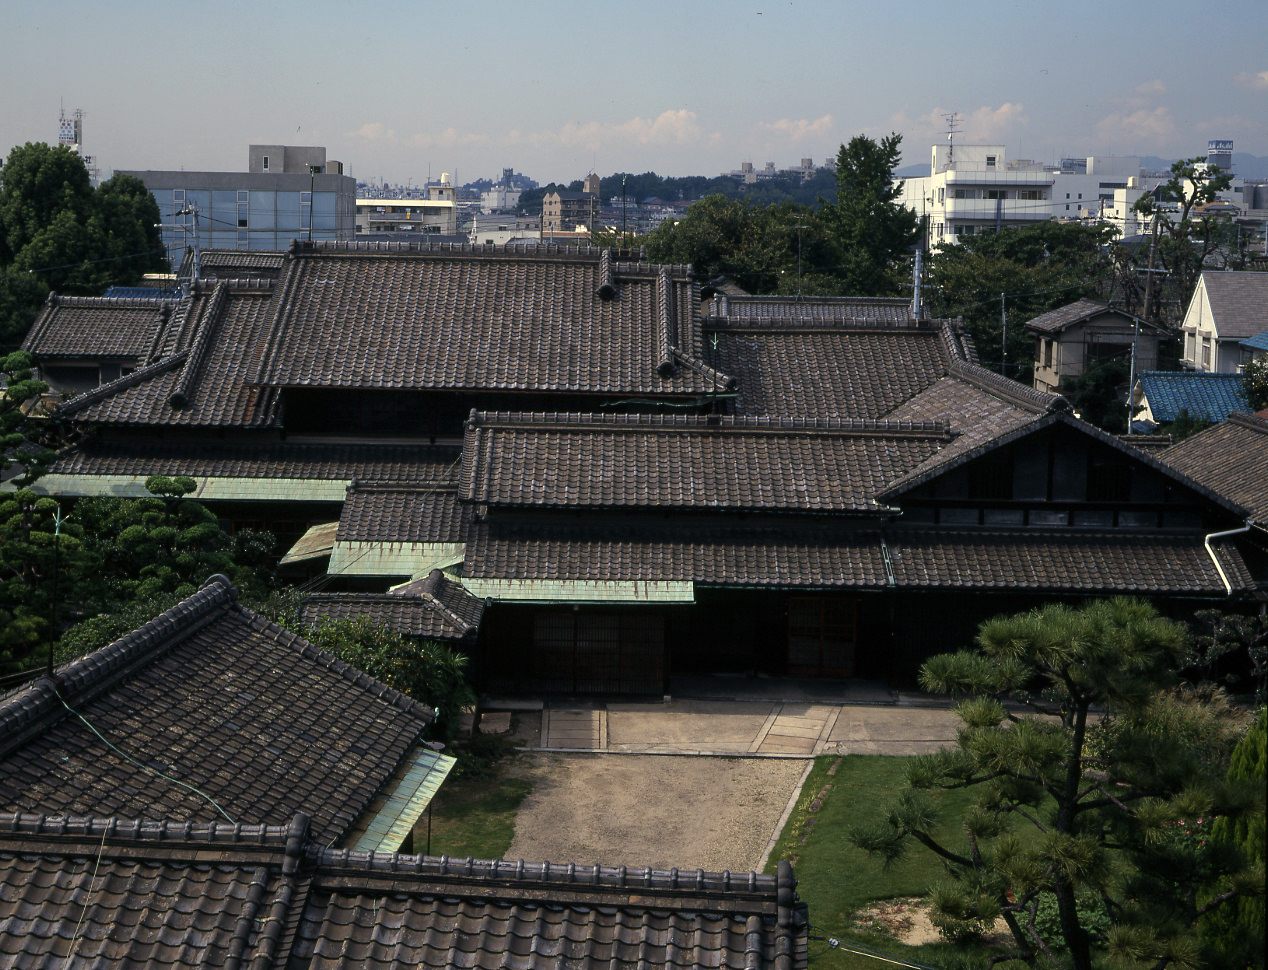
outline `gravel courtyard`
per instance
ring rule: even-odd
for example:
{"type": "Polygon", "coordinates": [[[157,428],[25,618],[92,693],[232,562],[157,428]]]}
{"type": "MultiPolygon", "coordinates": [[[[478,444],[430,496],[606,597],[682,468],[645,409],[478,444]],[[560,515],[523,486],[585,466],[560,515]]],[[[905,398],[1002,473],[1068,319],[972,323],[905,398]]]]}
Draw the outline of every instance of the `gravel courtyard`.
{"type": "Polygon", "coordinates": [[[534,782],[534,788],[517,813],[514,839],[506,858],[665,867],[744,870],[755,868],[808,764],[805,760],[538,753],[524,756],[516,770],[534,782]]]}

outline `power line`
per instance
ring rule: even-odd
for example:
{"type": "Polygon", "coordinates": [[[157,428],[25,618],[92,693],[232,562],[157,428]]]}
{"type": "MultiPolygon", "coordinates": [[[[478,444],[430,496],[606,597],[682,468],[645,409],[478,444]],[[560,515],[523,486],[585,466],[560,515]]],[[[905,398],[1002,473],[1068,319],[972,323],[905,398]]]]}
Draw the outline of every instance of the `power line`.
{"type": "Polygon", "coordinates": [[[109,748],[125,760],[147,772],[171,782],[196,794],[208,802],[231,824],[236,824],[234,820],[214,798],[196,787],[150,766],[129,755],[110,741],[82,714],[69,705],[54,684],[53,689],[55,695],[65,708],[76,717],[99,739],[109,748]]]}

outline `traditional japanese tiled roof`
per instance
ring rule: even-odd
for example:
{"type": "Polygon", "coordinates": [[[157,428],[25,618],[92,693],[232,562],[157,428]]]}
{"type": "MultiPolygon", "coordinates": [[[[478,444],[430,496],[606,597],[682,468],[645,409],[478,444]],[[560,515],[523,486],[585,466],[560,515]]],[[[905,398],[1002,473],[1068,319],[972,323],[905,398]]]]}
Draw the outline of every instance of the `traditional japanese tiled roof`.
{"type": "Polygon", "coordinates": [[[327,849],[302,814],[283,826],[147,823],[117,818],[65,818],[0,814],[0,899],[8,917],[0,920],[0,957],[32,965],[126,966],[154,970],[186,966],[414,968],[602,967],[625,968],[735,967],[805,970],[809,922],[787,862],[770,875],[440,858],[327,849]]]}
{"type": "Polygon", "coordinates": [[[705,360],[736,379],[735,413],[742,415],[804,418],[878,419],[883,417],[945,375],[951,359],[949,345],[935,326],[879,327],[875,325],[834,322],[758,321],[709,319],[705,326],[705,360]]]}
{"type": "Polygon", "coordinates": [[[310,479],[350,482],[355,479],[431,482],[443,481],[455,473],[460,450],[451,447],[396,444],[357,444],[328,442],[238,442],[214,443],[179,438],[136,441],[93,439],[62,454],[50,469],[50,474],[115,476],[186,475],[199,479],[210,477],[310,479]]]}
{"type": "Polygon", "coordinates": [[[768,419],[722,416],[547,414],[503,414],[473,412],[467,424],[461,487],[462,500],[492,506],[569,508],[690,508],[700,510],[828,512],[870,512],[879,509],[872,497],[891,481],[919,465],[953,439],[945,422],[768,419]]]}
{"type": "Polygon", "coordinates": [[[229,427],[257,428],[275,426],[278,421],[278,390],[248,385],[257,368],[275,308],[272,283],[256,280],[208,284],[173,317],[157,362],[73,399],[61,407],[60,413],[79,422],[119,425],[229,427]]]}
{"type": "Polygon", "coordinates": [[[422,484],[383,483],[356,481],[349,489],[341,512],[337,537],[339,541],[376,542],[463,542],[470,514],[459,502],[456,488],[451,484],[422,484]]]}
{"type": "Polygon", "coordinates": [[[1137,323],[1150,330],[1159,330],[1158,326],[1125,311],[1100,302],[1088,299],[1080,299],[1074,302],[1039,315],[1026,322],[1024,327],[1030,331],[1050,335],[1058,333],[1073,325],[1104,314],[1109,314],[1119,316],[1129,323],[1137,323]]]}
{"type": "Polygon", "coordinates": [[[876,531],[825,527],[821,522],[761,523],[705,520],[697,515],[644,521],[594,516],[574,522],[500,520],[492,517],[472,527],[463,567],[464,578],[583,582],[692,582],[702,585],[765,588],[885,588],[886,578],[882,552],[876,531]]]}
{"type": "Polygon", "coordinates": [[[175,302],[164,300],[50,295],[21,347],[38,359],[87,358],[143,360],[166,323],[175,302]]]}
{"type": "Polygon", "coordinates": [[[331,844],[348,831],[422,736],[432,719],[430,710],[237,604],[236,589],[218,575],[192,596],[125,637],[64,666],[0,700],[0,809],[68,815],[109,815],[184,822],[230,820],[236,823],[274,823],[303,811],[311,817],[315,836],[331,844]]]}
{"type": "Polygon", "coordinates": [[[1146,371],[1139,375],[1139,382],[1154,419],[1165,424],[1178,419],[1183,410],[1193,419],[1220,422],[1236,411],[1249,411],[1249,406],[1241,376],[1236,374],[1146,371]]]}
{"type": "Polygon", "coordinates": [[[1206,271],[1201,276],[1219,339],[1245,339],[1268,330],[1268,272],[1222,272],[1206,271]]]}
{"type": "Polygon", "coordinates": [[[903,326],[912,322],[910,301],[902,298],[868,297],[807,297],[764,295],[733,295],[718,291],[707,309],[711,317],[724,319],[734,323],[745,321],[764,322],[784,321],[801,323],[826,322],[903,326]]]}
{"type": "Polygon", "coordinates": [[[300,608],[301,620],[309,625],[324,619],[346,619],[364,617],[409,636],[449,641],[474,639],[485,609],[485,601],[467,592],[460,583],[448,578],[439,570],[432,570],[429,575],[384,594],[356,593],[323,593],[306,596],[300,608]]]}
{"type": "MultiPolygon", "coordinates": [[[[203,278],[218,279],[241,278],[256,278],[277,279],[285,263],[285,252],[226,250],[203,250],[200,255],[200,272],[203,278]]],[[[192,253],[187,253],[177,274],[184,279],[192,278],[192,253]]]]}
{"type": "Polygon", "coordinates": [[[600,251],[540,248],[527,252],[460,247],[414,247],[398,244],[298,244],[285,273],[283,302],[258,379],[263,384],[314,387],[477,390],[692,396],[731,386],[731,378],[714,373],[700,359],[696,288],[688,268],[619,262],[605,267],[600,251]],[[606,298],[598,290],[612,279],[615,295],[606,298]]]}
{"type": "MultiPolygon", "coordinates": [[[[886,533],[886,543],[896,585],[900,588],[1031,591],[1055,593],[1223,594],[1226,588],[1199,534],[1019,530],[945,529],[934,531],[895,529],[886,533]]],[[[1230,543],[1218,546],[1217,553],[1235,591],[1252,586],[1252,579],[1237,547],[1230,543]]]]}
{"type": "Polygon", "coordinates": [[[1183,440],[1157,455],[1163,462],[1205,486],[1228,497],[1246,508],[1257,523],[1268,528],[1268,418],[1245,413],[1234,413],[1224,422],[1183,440]]]}

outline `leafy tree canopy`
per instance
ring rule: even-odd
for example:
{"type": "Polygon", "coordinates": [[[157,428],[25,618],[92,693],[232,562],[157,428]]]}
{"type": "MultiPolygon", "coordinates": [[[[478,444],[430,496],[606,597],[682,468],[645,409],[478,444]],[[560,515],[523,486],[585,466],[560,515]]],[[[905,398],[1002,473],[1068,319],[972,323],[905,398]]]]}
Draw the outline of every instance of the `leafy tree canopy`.
{"type": "Polygon", "coordinates": [[[71,293],[97,294],[109,285],[136,282],[144,273],[163,271],[167,263],[158,228],[159,208],[141,181],[118,174],[94,190],[82,160],[67,148],[30,143],[13,148],[0,172],[0,349],[17,347],[50,289],[71,293]]]}
{"type": "Polygon", "coordinates": [[[901,160],[901,135],[893,133],[877,141],[860,134],[839,149],[836,163],[837,199],[826,211],[831,234],[840,254],[840,274],[844,292],[853,295],[886,295],[902,291],[907,281],[896,274],[900,259],[908,254],[919,237],[919,218],[915,213],[898,202],[902,189],[901,182],[894,182],[893,173],[901,160]]]}

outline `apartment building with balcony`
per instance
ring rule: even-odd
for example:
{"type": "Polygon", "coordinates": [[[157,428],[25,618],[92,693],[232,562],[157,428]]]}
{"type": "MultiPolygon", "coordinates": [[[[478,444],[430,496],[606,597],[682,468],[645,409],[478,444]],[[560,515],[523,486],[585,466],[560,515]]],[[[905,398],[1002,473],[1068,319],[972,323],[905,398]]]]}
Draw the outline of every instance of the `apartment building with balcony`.
{"type": "Polygon", "coordinates": [[[360,197],[356,199],[356,232],[360,237],[368,234],[401,233],[401,239],[408,240],[426,234],[440,234],[451,235],[457,233],[456,194],[449,173],[442,173],[439,183],[428,184],[422,198],[394,198],[360,197]]]}
{"type": "Polygon", "coordinates": [[[1120,212],[1120,229],[1131,220],[1130,204],[1141,192],[1157,185],[1160,179],[1145,179],[1137,156],[1092,156],[1064,159],[1059,164],[1045,164],[1029,159],[1009,160],[1004,145],[947,145],[932,146],[930,175],[904,180],[901,203],[929,220],[929,240],[932,245],[954,244],[966,236],[1053,219],[1078,220],[1110,220],[1113,212],[1120,212]]]}

